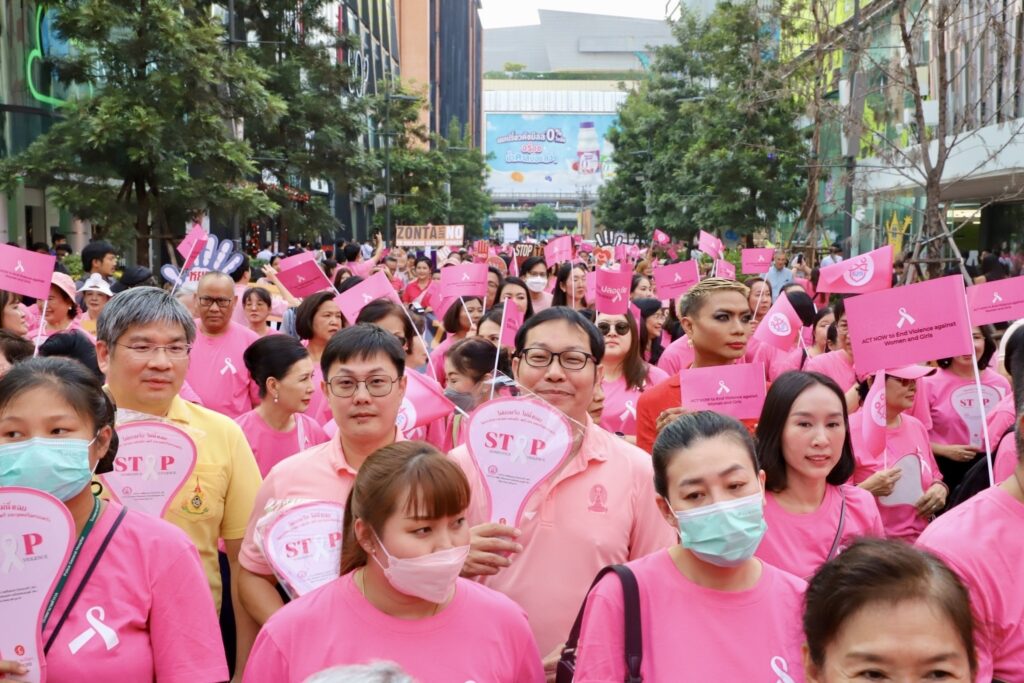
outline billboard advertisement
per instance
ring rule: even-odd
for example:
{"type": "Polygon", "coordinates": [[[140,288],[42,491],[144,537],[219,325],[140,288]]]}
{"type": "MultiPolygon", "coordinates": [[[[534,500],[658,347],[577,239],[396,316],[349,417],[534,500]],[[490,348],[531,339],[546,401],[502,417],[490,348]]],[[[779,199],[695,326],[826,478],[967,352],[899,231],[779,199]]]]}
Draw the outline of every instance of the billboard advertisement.
{"type": "Polygon", "coordinates": [[[607,132],[618,116],[613,114],[488,113],[486,117],[485,153],[494,155],[488,162],[490,169],[488,187],[495,194],[578,194],[583,188],[592,193],[614,172],[611,158],[614,150],[606,138],[607,132]]]}

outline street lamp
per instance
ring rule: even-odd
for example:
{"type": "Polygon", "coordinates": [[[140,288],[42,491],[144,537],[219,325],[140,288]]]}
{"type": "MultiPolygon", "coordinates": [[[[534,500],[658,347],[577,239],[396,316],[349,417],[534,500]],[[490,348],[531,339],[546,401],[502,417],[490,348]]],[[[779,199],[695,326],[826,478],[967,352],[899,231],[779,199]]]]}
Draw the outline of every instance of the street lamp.
{"type": "Polygon", "coordinates": [[[385,244],[389,243],[392,235],[391,214],[391,189],[390,166],[390,138],[393,133],[389,132],[390,120],[390,104],[391,100],[411,102],[418,102],[420,98],[413,96],[398,94],[392,94],[389,90],[384,92],[385,107],[384,136],[385,170],[385,221],[384,240],[385,244]]]}

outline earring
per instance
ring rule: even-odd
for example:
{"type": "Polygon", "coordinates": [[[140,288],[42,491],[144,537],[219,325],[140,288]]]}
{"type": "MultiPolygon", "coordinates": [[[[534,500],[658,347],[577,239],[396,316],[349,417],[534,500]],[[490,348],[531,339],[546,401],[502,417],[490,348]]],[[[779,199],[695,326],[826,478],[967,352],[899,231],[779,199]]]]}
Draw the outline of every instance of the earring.
{"type": "Polygon", "coordinates": [[[279,399],[279,395],[275,393],[273,402],[276,404],[277,404],[279,399]]]}

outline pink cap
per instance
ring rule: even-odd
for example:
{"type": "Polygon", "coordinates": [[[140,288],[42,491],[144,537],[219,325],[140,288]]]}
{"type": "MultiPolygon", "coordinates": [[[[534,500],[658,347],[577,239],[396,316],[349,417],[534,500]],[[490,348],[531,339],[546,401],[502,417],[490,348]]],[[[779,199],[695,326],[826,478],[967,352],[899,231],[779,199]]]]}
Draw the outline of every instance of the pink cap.
{"type": "Polygon", "coordinates": [[[68,275],[64,273],[54,272],[51,279],[51,284],[57,287],[68,297],[69,301],[74,302],[76,298],[77,290],[73,279],[68,275]]]}
{"type": "Polygon", "coordinates": [[[936,373],[936,367],[912,364],[898,368],[886,369],[886,375],[908,380],[915,380],[936,373]]]}

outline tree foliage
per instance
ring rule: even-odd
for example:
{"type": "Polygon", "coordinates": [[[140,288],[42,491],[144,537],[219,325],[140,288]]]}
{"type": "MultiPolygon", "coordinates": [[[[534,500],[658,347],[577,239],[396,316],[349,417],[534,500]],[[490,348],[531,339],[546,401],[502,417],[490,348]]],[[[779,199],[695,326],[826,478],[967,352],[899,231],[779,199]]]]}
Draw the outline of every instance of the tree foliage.
{"type": "Polygon", "coordinates": [[[527,218],[527,222],[530,227],[536,231],[545,232],[553,230],[558,227],[559,221],[556,211],[550,206],[546,204],[540,204],[533,207],[527,218]]]}

